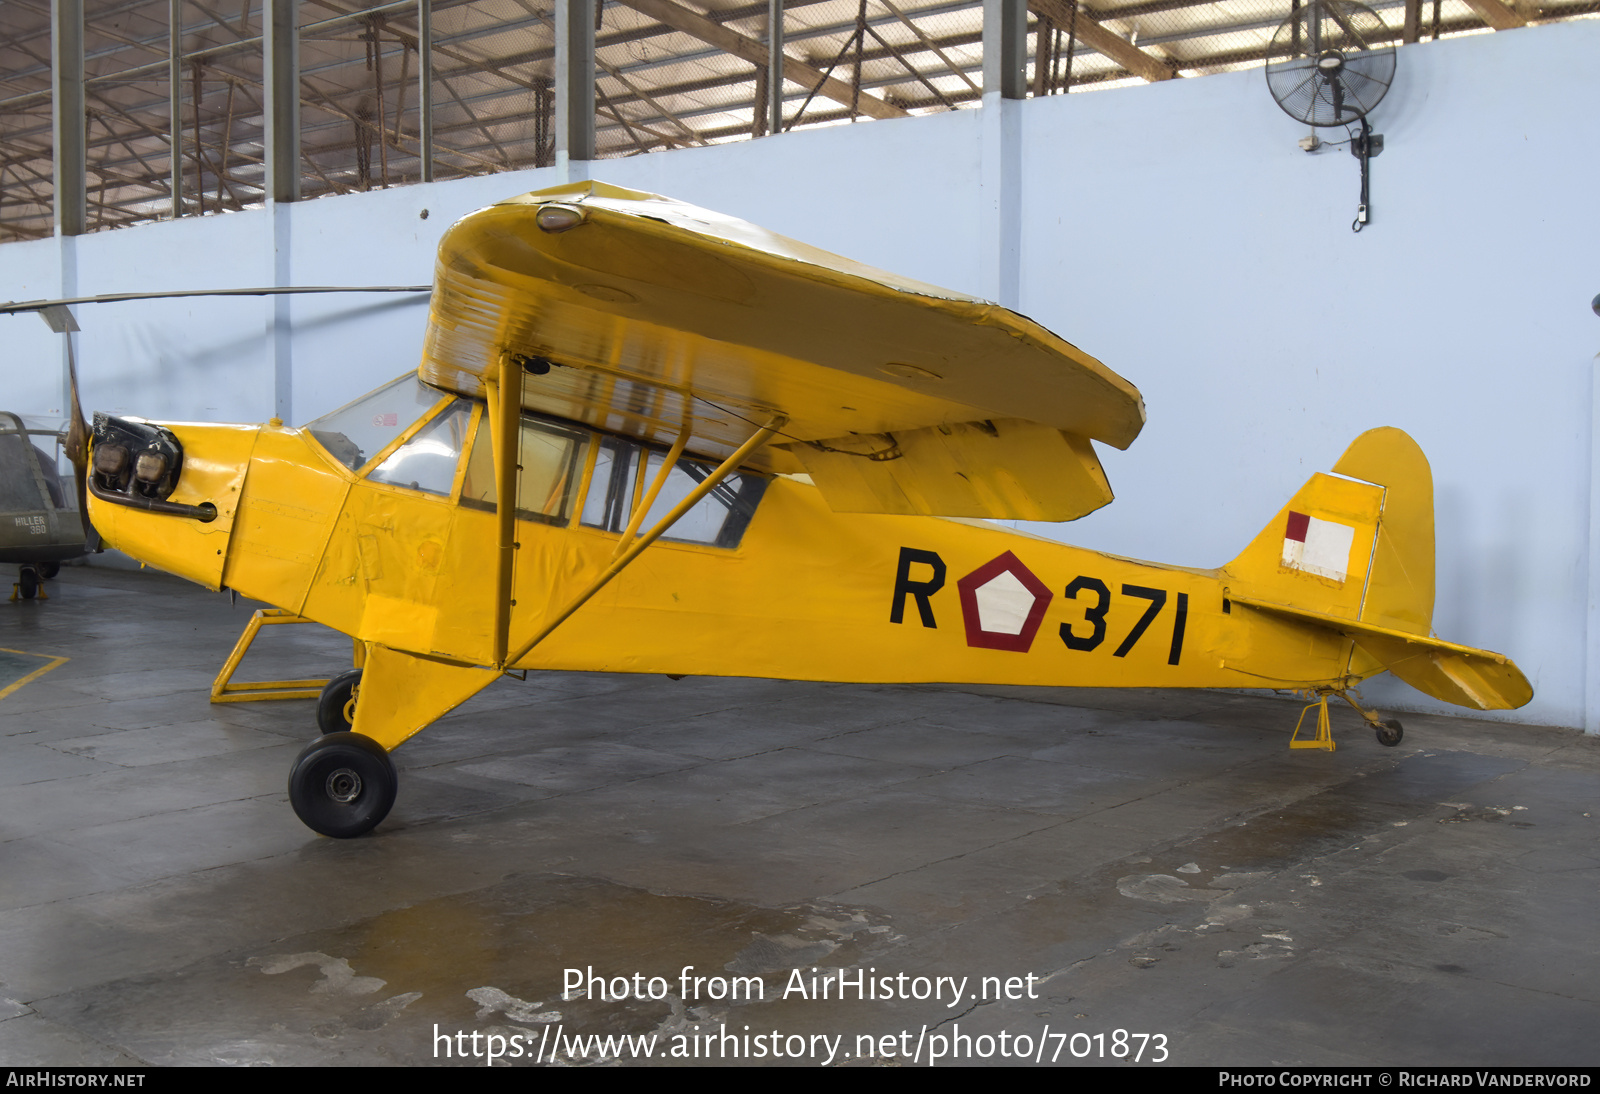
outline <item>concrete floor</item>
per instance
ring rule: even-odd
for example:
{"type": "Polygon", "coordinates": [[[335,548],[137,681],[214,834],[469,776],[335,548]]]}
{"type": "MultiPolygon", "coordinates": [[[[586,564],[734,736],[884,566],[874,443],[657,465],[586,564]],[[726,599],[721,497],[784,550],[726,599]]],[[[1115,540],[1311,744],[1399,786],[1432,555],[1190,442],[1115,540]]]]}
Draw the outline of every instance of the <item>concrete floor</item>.
{"type": "MultiPolygon", "coordinates": [[[[375,834],[348,842],[315,837],[291,813],[284,786],[290,762],[314,733],[309,701],[209,705],[206,692],[250,607],[158,574],[72,567],[48,585],[51,600],[0,606],[0,652],[0,689],[58,656],[70,659],[0,700],[0,1058],[6,1064],[391,1064],[468,1062],[494,1045],[561,1062],[632,1062],[638,1048],[593,1043],[589,1034],[656,1034],[655,1062],[706,1049],[707,1031],[761,1040],[716,1043],[711,1052],[804,1052],[804,1062],[926,1063],[933,1050],[1042,1055],[1063,1064],[1108,1061],[1124,1029],[1145,1058],[1177,1064],[1595,1064],[1600,1011],[1596,924],[1600,742],[1572,731],[1410,715],[1403,745],[1385,750],[1345,712],[1336,713],[1337,753],[1287,750],[1297,707],[1277,698],[1215,693],[877,687],[573,674],[504,681],[398,751],[400,801],[375,834]],[[566,969],[640,976],[647,998],[561,997],[566,969]],[[761,978],[763,1000],[733,1002],[679,981],[685,965],[693,976],[761,978]],[[840,970],[897,993],[939,983],[940,999],[838,999],[840,970]],[[794,992],[800,984],[830,981],[825,1002],[794,992]],[[969,978],[954,1008],[944,977],[969,978]]],[[[317,627],[269,629],[240,678],[327,675],[348,663],[348,642],[317,627]]]]}

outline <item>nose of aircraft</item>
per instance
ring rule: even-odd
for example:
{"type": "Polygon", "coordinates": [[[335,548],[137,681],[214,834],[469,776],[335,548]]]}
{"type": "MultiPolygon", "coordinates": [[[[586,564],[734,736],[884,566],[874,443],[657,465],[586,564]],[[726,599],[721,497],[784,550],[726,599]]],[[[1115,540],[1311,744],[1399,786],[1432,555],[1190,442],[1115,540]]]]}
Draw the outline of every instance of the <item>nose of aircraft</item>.
{"type": "Polygon", "coordinates": [[[160,423],[96,413],[87,470],[88,502],[91,518],[106,544],[146,563],[215,589],[220,587],[229,539],[259,426],[190,423],[160,423]]]}

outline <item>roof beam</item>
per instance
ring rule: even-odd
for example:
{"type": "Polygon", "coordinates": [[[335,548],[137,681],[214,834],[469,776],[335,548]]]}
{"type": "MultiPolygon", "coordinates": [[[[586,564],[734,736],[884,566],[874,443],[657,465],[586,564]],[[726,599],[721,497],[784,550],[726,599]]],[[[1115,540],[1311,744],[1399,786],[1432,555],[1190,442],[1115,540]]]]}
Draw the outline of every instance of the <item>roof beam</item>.
{"type": "MultiPolygon", "coordinates": [[[[1074,26],[1077,41],[1104,55],[1134,75],[1152,83],[1173,78],[1176,73],[1163,62],[1126,41],[1094,20],[1081,5],[1077,9],[1075,27],[1073,10],[1062,0],[1028,0],[1028,8],[1038,16],[1050,18],[1059,29],[1074,26]]],[[[1468,0],[1474,2],[1498,3],[1500,0],[1468,0]]]]}
{"type": "MultiPolygon", "coordinates": [[[[728,28],[671,0],[619,0],[626,6],[675,29],[758,66],[768,66],[771,60],[771,53],[764,44],[728,28]]],[[[849,84],[833,78],[795,58],[784,55],[782,59],[784,78],[807,88],[816,88],[816,93],[847,106],[854,104],[861,113],[880,119],[908,116],[907,111],[878,97],[862,93],[857,98],[849,84]]]]}
{"type": "Polygon", "coordinates": [[[1527,25],[1527,20],[1510,8],[1500,0],[1466,0],[1467,4],[1491,27],[1497,30],[1513,29],[1527,25]]]}
{"type": "Polygon", "coordinates": [[[913,22],[889,0],[881,0],[884,6],[902,23],[909,28],[922,44],[945,64],[948,69],[962,80],[973,93],[981,98],[981,90],[952,59],[941,50],[939,46],[918,26],[913,22]]]}
{"type": "MultiPolygon", "coordinates": [[[[681,130],[686,137],[702,146],[708,144],[674,114],[633,83],[618,69],[596,56],[595,64],[620,83],[637,99],[641,99],[681,130]]],[[[601,91],[596,80],[595,93],[606,100],[605,109],[632,134],[632,126],[612,104],[612,100],[601,91]]],[[[514,0],[530,15],[555,29],[552,17],[536,9],[526,0],[514,0]]],[[[656,133],[646,127],[646,131],[651,132],[670,146],[679,146],[684,143],[667,135],[656,133]]],[[[595,44],[597,50],[600,44],[597,38],[595,44]]]]}
{"type": "MultiPolygon", "coordinates": [[[[619,70],[603,61],[597,59],[597,64],[624,87],[634,99],[644,102],[668,121],[676,126],[688,140],[703,146],[709,143],[674,113],[669,110],[649,94],[627,79],[619,70]]],[[[608,97],[607,107],[616,119],[626,125],[620,112],[608,97]]],[[[684,141],[677,141],[664,134],[656,134],[671,145],[683,145],[684,141]]],[[[597,84],[597,94],[603,94],[597,84]]]]}

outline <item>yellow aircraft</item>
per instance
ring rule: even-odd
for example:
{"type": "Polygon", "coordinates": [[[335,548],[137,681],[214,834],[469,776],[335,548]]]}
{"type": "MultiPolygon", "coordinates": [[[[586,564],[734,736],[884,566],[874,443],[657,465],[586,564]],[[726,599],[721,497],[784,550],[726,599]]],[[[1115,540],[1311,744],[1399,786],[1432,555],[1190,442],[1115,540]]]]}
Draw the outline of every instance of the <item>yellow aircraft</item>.
{"type": "MultiPolygon", "coordinates": [[[[107,543],[166,571],[274,604],[356,638],[365,666],[330,681],[318,706],[322,735],[294,763],[288,787],[296,813],[320,834],[353,837],[380,823],[397,795],[390,751],[507,672],[540,669],[767,677],[830,681],[1303,689],[1320,702],[1318,734],[1294,745],[1328,748],[1326,702],[1385,668],[1432,697],[1475,709],[1511,709],[1531,699],[1529,683],[1507,658],[1430,637],[1434,590],[1431,470],[1416,444],[1395,428],[1362,434],[1328,474],[1316,474],[1232,563],[1211,571],[1132,561],[1018,533],[982,519],[1074,520],[1112,500],[1091,440],[1126,448],[1145,421],[1138,390],[1100,363],[1032,321],[993,304],[871,269],[733,219],[657,196],[587,182],[525,195],[465,217],[442,240],[420,369],[304,427],[147,422],[96,415],[89,465],[90,514],[107,543]]],[[[1357,706],[1387,745],[1399,742],[1401,727],[1357,706]]]]}

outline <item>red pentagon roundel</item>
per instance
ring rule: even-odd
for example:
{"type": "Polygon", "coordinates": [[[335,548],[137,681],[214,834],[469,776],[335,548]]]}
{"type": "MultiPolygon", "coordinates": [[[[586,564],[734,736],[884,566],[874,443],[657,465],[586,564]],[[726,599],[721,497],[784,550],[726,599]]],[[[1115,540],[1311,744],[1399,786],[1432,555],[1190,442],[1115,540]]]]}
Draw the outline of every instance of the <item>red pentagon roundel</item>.
{"type": "Polygon", "coordinates": [[[1006,552],[958,580],[958,588],[968,646],[1020,652],[1028,651],[1054,594],[1010,552],[1006,552]]]}

